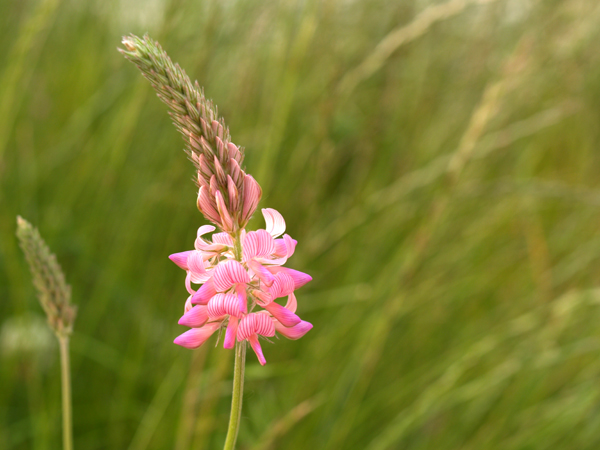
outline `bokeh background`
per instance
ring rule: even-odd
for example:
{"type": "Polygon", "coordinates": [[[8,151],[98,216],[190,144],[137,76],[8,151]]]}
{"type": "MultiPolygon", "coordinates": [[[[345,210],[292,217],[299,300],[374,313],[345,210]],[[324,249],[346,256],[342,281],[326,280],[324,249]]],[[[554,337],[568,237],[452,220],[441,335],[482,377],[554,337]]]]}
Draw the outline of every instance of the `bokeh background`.
{"type": "MultiPolygon", "coordinates": [[[[233,354],[211,343],[194,352],[173,345],[172,339],[186,329],[177,325],[185,300],[184,273],[167,259],[168,254],[189,249],[203,219],[196,209],[192,167],[163,105],[137,70],[116,51],[123,34],[149,32],[205,89],[227,121],[235,143],[246,147],[246,168],[264,187],[262,206],[280,210],[299,245],[289,266],[313,274],[314,281],[298,292],[299,314],[315,326],[302,340],[263,344],[268,363],[263,369],[249,353],[243,417],[238,447],[245,450],[366,449],[597,449],[600,445],[600,6],[596,0],[367,0],[207,1],[185,0],[7,0],[0,2],[0,342],[0,450],[60,448],[60,382],[56,343],[48,330],[14,233],[18,213],[38,227],[65,270],[79,310],[72,342],[75,447],[81,449],[219,449],[223,445],[230,405],[233,354]]],[[[263,226],[259,216],[251,227],[263,226]]]]}

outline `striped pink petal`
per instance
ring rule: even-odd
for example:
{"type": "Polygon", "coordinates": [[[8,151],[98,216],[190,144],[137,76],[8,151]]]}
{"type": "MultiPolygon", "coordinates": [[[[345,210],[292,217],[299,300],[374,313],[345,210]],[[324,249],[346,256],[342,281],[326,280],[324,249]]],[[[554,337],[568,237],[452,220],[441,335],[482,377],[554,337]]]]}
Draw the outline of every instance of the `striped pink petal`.
{"type": "Polygon", "coordinates": [[[207,306],[208,310],[208,315],[211,319],[223,316],[224,315],[229,315],[237,317],[241,316],[237,295],[233,294],[228,294],[218,293],[210,299],[207,306]]]}
{"type": "Polygon", "coordinates": [[[257,257],[266,257],[272,255],[275,251],[275,242],[272,236],[264,230],[258,230],[256,231],[252,231],[247,233],[243,243],[243,257],[244,261],[257,257]]]}
{"type": "Polygon", "coordinates": [[[215,227],[211,225],[203,225],[199,227],[197,231],[197,238],[199,238],[206,234],[214,231],[215,229],[215,227]]]}
{"type": "Polygon", "coordinates": [[[275,327],[276,331],[289,339],[296,340],[302,337],[309,331],[313,328],[313,325],[305,321],[301,321],[300,323],[292,327],[287,327],[282,324],[275,322],[275,327]]]}
{"type": "Polygon", "coordinates": [[[230,175],[227,175],[227,184],[229,203],[231,211],[235,212],[239,211],[239,200],[240,200],[238,191],[236,186],[233,180],[230,175]]]}
{"type": "Polygon", "coordinates": [[[251,175],[245,175],[244,178],[243,201],[242,218],[243,222],[248,221],[256,209],[262,194],[262,191],[259,184],[254,179],[251,175]]]}
{"type": "Polygon", "coordinates": [[[196,293],[196,291],[192,289],[191,284],[192,273],[189,271],[187,271],[185,282],[185,285],[187,290],[190,295],[192,295],[196,293]]]}
{"type": "Polygon", "coordinates": [[[204,214],[207,219],[217,224],[220,224],[220,217],[217,211],[216,205],[210,195],[210,189],[205,186],[200,186],[197,202],[198,209],[204,214]]]}
{"type": "Polygon", "coordinates": [[[312,280],[311,276],[305,273],[292,269],[284,267],[276,266],[268,266],[267,269],[273,274],[284,272],[292,277],[294,281],[295,289],[297,289],[301,287],[312,280]]]}
{"type": "Polygon", "coordinates": [[[186,251],[184,252],[177,253],[169,255],[169,259],[175,263],[176,265],[185,270],[188,270],[187,262],[188,256],[193,251],[186,251]]]}
{"type": "Polygon", "coordinates": [[[247,309],[247,300],[246,285],[244,284],[237,284],[236,287],[236,292],[238,300],[238,303],[239,309],[242,313],[247,314],[248,310],[247,309]]]}
{"type": "Polygon", "coordinates": [[[193,328],[182,334],[175,339],[174,343],[183,347],[190,349],[198,348],[219,328],[221,324],[217,322],[209,323],[200,328],[193,328]]]}
{"type": "Polygon", "coordinates": [[[214,271],[213,278],[215,288],[217,292],[223,292],[229,289],[235,284],[241,283],[244,284],[248,283],[250,279],[248,274],[242,265],[238,261],[232,260],[228,260],[218,264],[214,271]]]}
{"type": "Polygon", "coordinates": [[[224,342],[224,348],[229,349],[234,348],[236,339],[237,331],[239,323],[239,318],[232,316],[230,316],[229,321],[226,332],[224,342]]]}
{"type": "Polygon", "coordinates": [[[288,274],[284,272],[278,272],[274,277],[274,281],[272,285],[269,289],[269,293],[271,294],[271,298],[275,299],[287,296],[294,291],[295,287],[294,279],[288,274]]]}
{"type": "Polygon", "coordinates": [[[193,308],[192,301],[192,295],[190,295],[187,299],[184,306],[184,314],[193,308]]]}
{"type": "Polygon", "coordinates": [[[248,341],[249,341],[251,346],[257,357],[260,364],[263,366],[266,364],[266,360],[263,354],[262,349],[258,340],[258,337],[255,335],[253,335],[248,337],[248,341]]]}
{"type": "Polygon", "coordinates": [[[212,277],[200,287],[197,292],[193,295],[192,300],[192,304],[199,304],[206,305],[213,296],[217,294],[212,277]]]}
{"type": "Polygon", "coordinates": [[[199,284],[205,283],[207,280],[211,278],[212,274],[212,269],[208,270],[203,273],[198,273],[191,271],[189,272],[191,281],[192,283],[199,284]]]}
{"type": "Polygon", "coordinates": [[[258,313],[250,313],[242,318],[238,330],[238,335],[237,337],[238,341],[242,341],[252,335],[257,334],[264,336],[274,336],[275,330],[275,326],[270,316],[266,314],[258,313]]]}
{"type": "Polygon", "coordinates": [[[266,208],[261,210],[265,220],[266,226],[266,230],[271,236],[275,238],[281,235],[285,232],[286,226],[285,221],[283,217],[279,212],[274,209],[270,208],[266,208]]]}
{"type": "Polygon", "coordinates": [[[289,310],[275,302],[273,302],[265,306],[265,309],[275,317],[280,323],[286,327],[291,327],[296,325],[300,323],[301,319],[295,314],[289,310]]]}
{"type": "Polygon", "coordinates": [[[296,312],[297,308],[297,301],[295,296],[292,292],[288,297],[287,304],[286,302],[285,308],[289,310],[294,313],[296,312]]]}
{"type": "Polygon", "coordinates": [[[201,305],[197,305],[188,311],[182,316],[178,322],[181,325],[192,327],[201,327],[208,321],[209,317],[206,306],[201,305]]]}
{"type": "Polygon", "coordinates": [[[248,266],[256,275],[266,286],[271,286],[274,281],[274,277],[272,273],[263,266],[257,261],[252,259],[247,262],[248,266]]]}
{"type": "Polygon", "coordinates": [[[226,245],[230,247],[234,247],[234,243],[233,240],[229,234],[224,232],[219,232],[221,233],[217,233],[213,234],[212,239],[213,243],[226,245]]]}

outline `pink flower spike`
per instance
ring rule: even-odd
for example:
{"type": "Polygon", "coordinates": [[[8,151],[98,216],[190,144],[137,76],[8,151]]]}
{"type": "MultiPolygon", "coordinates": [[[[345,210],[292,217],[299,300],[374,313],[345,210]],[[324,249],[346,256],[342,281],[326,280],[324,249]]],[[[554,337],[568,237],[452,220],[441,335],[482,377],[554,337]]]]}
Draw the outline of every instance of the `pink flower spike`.
{"type": "Polygon", "coordinates": [[[174,262],[177,266],[187,271],[188,269],[187,263],[188,255],[193,251],[186,251],[184,252],[176,253],[169,256],[169,259],[174,262]]]}
{"type": "Polygon", "coordinates": [[[292,277],[294,281],[295,289],[297,289],[301,287],[312,280],[311,276],[305,273],[292,269],[284,267],[276,266],[268,266],[267,268],[271,273],[276,274],[282,272],[286,273],[292,277]]]}
{"type": "Polygon", "coordinates": [[[256,257],[260,258],[272,255],[276,249],[275,242],[272,236],[264,230],[250,231],[246,235],[243,244],[243,260],[246,261],[256,257]]]}
{"type": "Polygon", "coordinates": [[[236,291],[238,299],[239,310],[244,314],[248,314],[247,303],[247,299],[246,286],[242,284],[237,284],[236,287],[236,291]]]}
{"type": "Polygon", "coordinates": [[[209,318],[206,306],[199,305],[194,307],[184,314],[178,322],[178,324],[190,327],[201,327],[207,322],[209,318]]]}
{"type": "Polygon", "coordinates": [[[262,191],[259,184],[256,181],[251,175],[245,175],[244,178],[243,201],[243,205],[242,216],[243,222],[248,221],[256,209],[257,206],[262,194],[262,191]]]}
{"type": "Polygon", "coordinates": [[[232,349],[235,345],[236,337],[239,321],[238,317],[230,316],[229,322],[226,331],[223,347],[227,349],[232,349]]]}
{"type": "Polygon", "coordinates": [[[277,303],[273,302],[265,306],[265,309],[275,317],[280,323],[286,327],[292,327],[300,323],[301,319],[295,314],[277,303]]]}
{"type": "Polygon", "coordinates": [[[291,340],[296,340],[302,337],[309,331],[314,327],[311,323],[305,321],[301,321],[300,323],[292,327],[287,327],[275,321],[275,327],[276,331],[291,340]]]}
{"type": "Polygon", "coordinates": [[[258,340],[258,338],[256,334],[255,334],[248,337],[248,341],[249,341],[251,346],[257,357],[260,364],[263,366],[266,364],[266,360],[263,354],[262,349],[258,340]]]}
{"type": "Polygon", "coordinates": [[[270,287],[274,281],[274,277],[272,273],[263,266],[257,261],[253,259],[247,262],[248,266],[265,285],[270,287]]]}
{"type": "Polygon", "coordinates": [[[234,285],[239,283],[244,284],[248,283],[250,280],[248,273],[238,261],[232,260],[228,260],[218,264],[214,271],[213,278],[215,288],[217,292],[224,292],[234,285]]]}
{"type": "Polygon", "coordinates": [[[212,297],[218,293],[215,289],[213,280],[211,278],[200,287],[197,292],[193,295],[192,300],[192,304],[197,304],[206,305],[212,297]]]}
{"type": "Polygon", "coordinates": [[[221,324],[218,322],[214,322],[212,323],[208,323],[204,326],[200,328],[193,328],[189,330],[177,337],[174,341],[174,343],[183,347],[190,349],[198,348],[207,341],[214,332],[219,329],[221,324]]]}
{"type": "Polygon", "coordinates": [[[275,238],[281,235],[285,232],[286,226],[285,221],[283,217],[279,212],[274,209],[270,208],[266,208],[261,210],[265,220],[266,226],[266,231],[274,238],[275,238]]]}

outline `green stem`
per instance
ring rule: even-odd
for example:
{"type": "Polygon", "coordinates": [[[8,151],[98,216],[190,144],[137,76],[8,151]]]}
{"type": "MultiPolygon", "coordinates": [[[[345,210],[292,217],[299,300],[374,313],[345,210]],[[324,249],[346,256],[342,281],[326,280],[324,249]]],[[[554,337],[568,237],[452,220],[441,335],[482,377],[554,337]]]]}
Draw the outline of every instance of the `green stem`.
{"type": "Polygon", "coordinates": [[[69,356],[69,340],[68,336],[59,336],[61,367],[62,399],[63,427],[63,450],[73,450],[72,422],[71,397],[70,367],[69,356]]]}
{"type": "Polygon", "coordinates": [[[239,428],[242,408],[242,404],[244,380],[245,361],[246,349],[246,341],[236,343],[235,363],[233,385],[232,402],[229,425],[226,439],[224,447],[224,450],[234,450],[239,428]]]}

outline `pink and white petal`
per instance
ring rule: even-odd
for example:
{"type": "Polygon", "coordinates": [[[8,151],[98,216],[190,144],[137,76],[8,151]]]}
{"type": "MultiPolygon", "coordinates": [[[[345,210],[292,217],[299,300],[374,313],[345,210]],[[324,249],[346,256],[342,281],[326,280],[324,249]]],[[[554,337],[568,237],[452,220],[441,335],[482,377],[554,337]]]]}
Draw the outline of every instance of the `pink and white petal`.
{"type": "Polygon", "coordinates": [[[285,257],[273,259],[269,258],[255,258],[257,261],[266,266],[280,266],[284,265],[287,261],[288,258],[284,256],[285,257]]]}
{"type": "Polygon", "coordinates": [[[208,252],[217,253],[227,250],[228,246],[221,244],[217,244],[206,242],[204,239],[198,238],[195,241],[195,248],[204,252],[208,252]]]}
{"type": "Polygon", "coordinates": [[[211,225],[203,225],[199,227],[197,233],[197,238],[199,238],[204,235],[208,233],[213,232],[215,229],[215,227],[211,225]]]}
{"type": "Polygon", "coordinates": [[[193,328],[182,334],[175,339],[174,343],[183,347],[190,349],[198,348],[199,347],[206,342],[215,331],[220,328],[221,324],[218,322],[212,322],[214,323],[209,323],[204,326],[200,328],[193,328]]]}
{"type": "Polygon", "coordinates": [[[221,224],[221,220],[219,215],[217,211],[216,205],[210,194],[210,189],[205,186],[200,186],[197,202],[197,206],[200,211],[204,214],[207,219],[219,225],[221,224]]]}
{"type": "Polygon", "coordinates": [[[199,304],[206,305],[212,297],[217,294],[212,278],[204,283],[192,297],[192,304],[199,304]]]}
{"type": "Polygon", "coordinates": [[[199,274],[193,272],[189,272],[191,273],[191,282],[196,284],[200,284],[204,283],[209,279],[211,278],[212,274],[212,269],[211,271],[207,271],[203,273],[199,274]]]}
{"type": "Polygon", "coordinates": [[[238,261],[232,260],[228,260],[219,263],[215,269],[213,275],[214,286],[217,292],[224,292],[234,285],[239,283],[244,284],[248,283],[250,280],[248,273],[238,261]]]}
{"type": "Polygon", "coordinates": [[[297,240],[293,239],[289,235],[285,234],[283,238],[286,246],[287,251],[286,255],[288,259],[289,258],[294,254],[297,243],[297,240]]]}
{"type": "Polygon", "coordinates": [[[187,299],[184,305],[184,314],[193,308],[192,300],[192,296],[190,295],[187,299]]]}
{"type": "Polygon", "coordinates": [[[284,272],[292,277],[294,281],[295,289],[297,289],[301,287],[312,280],[311,276],[305,273],[292,269],[286,267],[274,266],[267,266],[267,269],[273,274],[284,272]]]}
{"type": "Polygon", "coordinates": [[[190,327],[201,327],[207,322],[209,318],[206,306],[202,305],[197,305],[188,311],[182,316],[178,322],[178,324],[190,327]]]}
{"type": "Polygon", "coordinates": [[[196,274],[202,274],[206,272],[204,263],[203,254],[201,251],[191,251],[188,256],[187,264],[190,271],[196,274]]]}
{"type": "Polygon", "coordinates": [[[294,279],[288,274],[284,272],[278,272],[274,277],[274,281],[272,285],[269,290],[271,295],[272,299],[275,299],[287,296],[294,291],[295,287],[294,279]]]}
{"type": "Polygon", "coordinates": [[[189,254],[193,252],[194,251],[184,251],[186,252],[181,252],[169,255],[169,259],[174,262],[177,266],[185,270],[188,270],[187,261],[189,254]]]}
{"type": "Polygon", "coordinates": [[[238,341],[242,341],[252,335],[257,334],[265,336],[274,336],[275,332],[275,327],[271,318],[270,315],[259,313],[250,313],[241,319],[238,331],[238,341]]]}
{"type": "Polygon", "coordinates": [[[242,206],[243,204],[242,215],[242,220],[244,223],[248,221],[256,209],[257,206],[262,195],[262,191],[260,186],[256,180],[250,175],[245,175],[243,183],[244,185],[242,206]]]}
{"type": "Polygon", "coordinates": [[[247,262],[248,266],[254,273],[265,285],[270,287],[274,281],[274,277],[272,273],[264,267],[256,260],[252,259],[247,262]]]}
{"type": "Polygon", "coordinates": [[[258,359],[259,363],[263,366],[266,364],[266,360],[263,354],[262,349],[258,340],[258,338],[255,334],[248,337],[248,342],[249,340],[250,344],[258,359]]]}
{"type": "Polygon", "coordinates": [[[309,331],[314,327],[311,323],[305,321],[301,321],[300,323],[292,327],[286,327],[280,323],[275,322],[275,327],[276,331],[289,339],[296,340],[302,337],[309,331]]]}
{"type": "Polygon", "coordinates": [[[236,339],[237,331],[239,323],[239,319],[237,317],[231,316],[228,324],[224,340],[224,348],[229,349],[234,348],[236,339]]]}
{"type": "Polygon", "coordinates": [[[252,290],[252,295],[257,299],[257,303],[262,306],[263,306],[272,302],[272,298],[270,293],[269,292],[265,292],[261,290],[252,290]]]}
{"type": "Polygon", "coordinates": [[[265,306],[265,309],[275,317],[280,323],[286,327],[292,327],[296,325],[301,322],[301,319],[295,314],[289,310],[275,302],[273,302],[265,306]]]}
{"type": "Polygon", "coordinates": [[[218,244],[226,245],[230,247],[234,247],[234,243],[233,240],[229,234],[224,232],[221,232],[213,234],[212,239],[213,243],[218,244]]]}
{"type": "Polygon", "coordinates": [[[192,289],[191,284],[192,273],[189,271],[187,271],[185,282],[185,285],[187,290],[190,295],[194,295],[196,292],[196,291],[192,289]]]}
{"type": "Polygon", "coordinates": [[[269,257],[275,252],[275,242],[272,236],[264,230],[259,230],[255,231],[247,232],[243,245],[243,260],[247,261],[253,258],[260,258],[269,257]]]}
{"type": "Polygon", "coordinates": [[[292,292],[288,297],[287,304],[286,302],[285,308],[289,310],[294,313],[296,312],[297,308],[297,300],[294,294],[292,292]]]}
{"type": "Polygon", "coordinates": [[[275,238],[281,235],[285,232],[286,226],[285,221],[283,217],[279,212],[274,209],[270,208],[265,208],[261,210],[265,220],[266,226],[266,230],[269,234],[275,238]]]}
{"type": "Polygon", "coordinates": [[[207,306],[208,310],[208,315],[211,319],[223,316],[224,315],[231,315],[237,317],[241,317],[239,306],[238,297],[234,294],[225,294],[219,293],[210,299],[207,306]]]}

